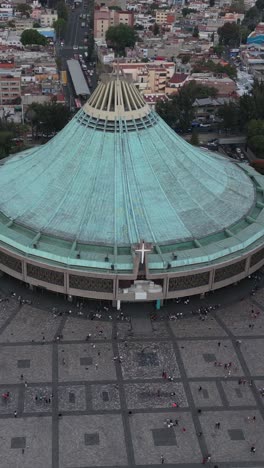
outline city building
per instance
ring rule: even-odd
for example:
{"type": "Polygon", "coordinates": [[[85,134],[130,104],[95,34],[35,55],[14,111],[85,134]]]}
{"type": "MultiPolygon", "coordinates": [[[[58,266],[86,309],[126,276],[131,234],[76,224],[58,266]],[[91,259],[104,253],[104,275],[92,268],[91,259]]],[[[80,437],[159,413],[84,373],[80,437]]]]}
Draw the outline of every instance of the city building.
{"type": "Polygon", "coordinates": [[[264,47],[264,23],[259,23],[256,27],[254,31],[250,33],[247,39],[247,44],[250,45],[262,45],[260,46],[264,47]]]}
{"type": "Polygon", "coordinates": [[[116,26],[120,24],[125,24],[133,28],[134,22],[134,13],[130,11],[112,10],[105,6],[94,10],[94,40],[100,39],[101,41],[105,41],[105,35],[110,26],[116,26]]]}
{"type": "Polygon", "coordinates": [[[21,17],[23,18],[17,17],[14,19],[15,23],[15,27],[16,33],[20,36],[23,32],[24,30],[33,28],[34,20],[31,18],[21,17]]]}
{"type": "Polygon", "coordinates": [[[12,19],[13,17],[13,9],[12,5],[6,4],[2,4],[4,5],[0,5],[0,23],[2,22],[6,22],[12,19]]]}
{"type": "Polygon", "coordinates": [[[157,9],[156,12],[155,19],[157,24],[160,25],[172,25],[175,21],[176,17],[175,16],[175,12],[173,11],[157,9]]]}
{"type": "Polygon", "coordinates": [[[31,285],[62,293],[69,297],[78,296],[113,301],[119,309],[121,301],[155,301],[204,293],[235,283],[260,268],[264,262],[264,178],[251,167],[190,145],[176,134],[146,103],[135,86],[118,74],[100,82],[93,94],[63,130],[45,145],[32,148],[6,159],[0,166],[0,270],[31,285]]]}
{"type": "Polygon", "coordinates": [[[57,12],[52,10],[44,10],[46,11],[42,12],[39,19],[41,27],[52,27],[54,22],[57,21],[58,17],[57,12]]]}
{"type": "Polygon", "coordinates": [[[12,104],[15,100],[21,96],[21,73],[19,72],[8,71],[4,70],[1,74],[0,70],[0,105],[7,104],[12,104]]]}
{"type": "Polygon", "coordinates": [[[166,83],[173,76],[175,68],[174,62],[160,61],[154,61],[156,62],[142,63],[138,62],[138,63],[133,62],[129,63],[120,63],[119,66],[122,71],[126,77],[133,81],[134,83],[140,91],[144,91],[146,93],[165,93],[166,83]]]}

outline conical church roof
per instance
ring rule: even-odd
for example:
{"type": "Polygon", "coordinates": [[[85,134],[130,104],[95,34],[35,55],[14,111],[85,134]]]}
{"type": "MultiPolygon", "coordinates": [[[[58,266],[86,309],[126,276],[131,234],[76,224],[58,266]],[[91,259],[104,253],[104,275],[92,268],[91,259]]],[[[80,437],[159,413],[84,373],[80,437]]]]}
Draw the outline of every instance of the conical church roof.
{"type": "MultiPolygon", "coordinates": [[[[258,200],[256,186],[248,175],[248,169],[240,167],[222,156],[193,147],[175,133],[145,102],[135,86],[117,76],[105,82],[101,82],[88,101],[61,132],[46,144],[8,158],[0,166],[0,218],[4,226],[0,230],[0,240],[17,248],[25,248],[32,253],[33,245],[37,250],[36,255],[51,259],[58,258],[67,264],[77,246],[84,252],[80,261],[83,266],[96,265],[96,256],[91,260],[89,252],[95,249],[128,247],[143,240],[157,246],[156,253],[178,250],[187,251],[217,242],[232,240],[232,250],[242,248],[244,240],[234,241],[231,228],[244,222],[249,227],[246,221],[255,209],[258,200]]],[[[209,258],[204,246],[202,258],[209,258]]]]}

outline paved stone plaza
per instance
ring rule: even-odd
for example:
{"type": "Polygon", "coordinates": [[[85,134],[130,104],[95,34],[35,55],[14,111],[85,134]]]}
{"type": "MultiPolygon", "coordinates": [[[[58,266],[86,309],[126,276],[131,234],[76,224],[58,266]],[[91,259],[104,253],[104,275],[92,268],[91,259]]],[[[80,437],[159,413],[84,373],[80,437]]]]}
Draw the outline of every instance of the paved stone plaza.
{"type": "Polygon", "coordinates": [[[264,386],[264,293],[260,290],[256,295],[225,304],[202,320],[198,315],[193,315],[189,306],[173,304],[158,317],[151,316],[149,305],[134,306],[134,312],[125,305],[121,315],[114,311],[91,312],[91,306],[85,305],[82,312],[75,306],[61,300],[61,308],[55,312],[43,300],[32,297],[32,304],[24,304],[16,297],[2,290],[0,306],[0,384],[2,396],[0,400],[0,468],[36,468],[159,467],[164,456],[164,466],[179,468],[194,468],[200,466],[204,456],[212,456],[207,466],[226,468],[264,468],[264,398],[260,391],[264,386]],[[177,310],[186,310],[181,319],[174,319],[177,310]],[[255,453],[251,453],[251,447],[255,447],[255,453]]]}

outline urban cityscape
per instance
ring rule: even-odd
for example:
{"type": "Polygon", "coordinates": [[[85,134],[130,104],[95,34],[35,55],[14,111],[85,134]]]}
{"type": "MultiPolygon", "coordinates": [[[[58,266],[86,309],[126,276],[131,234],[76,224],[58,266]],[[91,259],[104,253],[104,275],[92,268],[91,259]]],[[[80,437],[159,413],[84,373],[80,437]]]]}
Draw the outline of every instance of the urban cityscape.
{"type": "Polygon", "coordinates": [[[7,0],[0,4],[0,468],[121,468],[142,467],[194,468],[203,465],[213,468],[262,468],[264,464],[264,80],[264,0],[7,0]]]}

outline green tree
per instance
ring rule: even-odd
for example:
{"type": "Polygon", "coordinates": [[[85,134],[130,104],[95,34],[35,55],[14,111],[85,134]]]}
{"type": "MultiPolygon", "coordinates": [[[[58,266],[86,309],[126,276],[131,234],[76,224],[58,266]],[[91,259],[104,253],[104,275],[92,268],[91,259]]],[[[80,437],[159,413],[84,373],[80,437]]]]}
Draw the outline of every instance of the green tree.
{"type": "Polygon", "coordinates": [[[236,130],[239,124],[239,106],[237,103],[231,102],[229,103],[225,103],[218,111],[218,115],[222,120],[222,125],[221,125],[226,131],[231,130],[236,130]]]}
{"type": "Polygon", "coordinates": [[[186,64],[189,63],[191,57],[189,56],[191,55],[185,55],[181,57],[181,60],[182,64],[186,64]]]}
{"type": "Polygon", "coordinates": [[[237,71],[235,67],[229,64],[225,65],[219,64],[221,63],[216,63],[211,60],[209,60],[205,62],[200,62],[195,65],[193,69],[194,72],[199,72],[210,71],[214,73],[221,74],[227,74],[230,78],[234,79],[237,75],[237,71]]]}
{"type": "Polygon", "coordinates": [[[246,128],[248,124],[251,120],[264,120],[264,83],[255,81],[251,90],[249,94],[245,94],[240,97],[239,103],[240,121],[240,125],[242,130],[246,128]]]}
{"type": "Polygon", "coordinates": [[[59,40],[64,38],[65,36],[66,31],[67,23],[63,18],[57,18],[59,19],[53,22],[53,26],[56,32],[56,36],[60,39],[59,40]]]}
{"type": "Polygon", "coordinates": [[[9,155],[12,147],[12,138],[14,137],[14,133],[11,132],[6,130],[1,130],[0,128],[0,159],[5,157],[9,155]]]}
{"type": "Polygon", "coordinates": [[[218,28],[219,41],[220,45],[229,46],[234,47],[239,45],[240,43],[240,28],[236,23],[232,23],[226,22],[222,27],[218,28]]]}
{"type": "Polygon", "coordinates": [[[244,13],[245,11],[245,7],[244,0],[233,0],[230,8],[230,12],[244,13]]]}
{"type": "Polygon", "coordinates": [[[41,26],[39,22],[34,22],[33,24],[33,28],[40,28],[41,26]]]}
{"type": "Polygon", "coordinates": [[[215,0],[209,0],[209,5],[210,7],[214,7],[215,5],[215,0]]]}
{"type": "Polygon", "coordinates": [[[264,158],[264,136],[263,134],[259,134],[253,136],[248,139],[248,144],[254,153],[259,157],[264,158]]]}
{"type": "Polygon", "coordinates": [[[25,17],[29,18],[31,13],[32,13],[32,9],[30,5],[26,4],[18,4],[16,7],[16,11],[20,13],[21,13],[22,16],[27,16],[25,17]]]}
{"type": "Polygon", "coordinates": [[[183,17],[185,17],[191,13],[196,13],[197,11],[196,9],[188,8],[189,7],[185,7],[182,9],[182,13],[183,17]]]}
{"type": "Polygon", "coordinates": [[[37,45],[41,45],[45,46],[47,43],[47,39],[42,35],[35,29],[26,29],[28,30],[24,30],[21,35],[21,41],[23,45],[33,45],[31,44],[37,45]]]}
{"type": "Polygon", "coordinates": [[[106,41],[115,49],[118,54],[124,54],[126,47],[134,47],[137,37],[136,33],[134,29],[124,24],[120,24],[116,26],[111,26],[106,32],[106,41]]]}
{"type": "Polygon", "coordinates": [[[215,54],[219,57],[222,57],[224,50],[224,46],[220,45],[215,45],[213,49],[215,54]]]}
{"type": "Polygon", "coordinates": [[[199,38],[199,29],[197,25],[195,26],[194,27],[192,35],[194,38],[199,38]]]}
{"type": "Polygon", "coordinates": [[[190,143],[194,146],[199,146],[199,136],[197,132],[198,131],[193,131],[191,136],[190,143]]]}
{"type": "Polygon", "coordinates": [[[9,22],[8,20],[8,27],[12,29],[14,29],[16,27],[15,22],[14,20],[10,20],[9,22]]]}
{"type": "Polygon", "coordinates": [[[256,7],[261,11],[263,11],[264,9],[264,0],[257,0],[256,3],[256,7]]]}
{"type": "Polygon", "coordinates": [[[50,135],[61,130],[65,126],[69,120],[70,116],[70,112],[69,108],[64,105],[54,102],[42,104],[34,103],[28,107],[26,115],[26,119],[31,122],[33,136],[38,137],[39,135],[46,136],[50,135]]]}
{"type": "Polygon", "coordinates": [[[165,102],[159,101],[157,102],[156,109],[160,116],[173,128],[185,132],[190,128],[192,120],[194,119],[194,109],[193,104],[196,98],[211,97],[216,97],[217,93],[216,88],[199,85],[192,81],[181,88],[179,92],[171,97],[171,99],[165,102]]]}
{"type": "Polygon", "coordinates": [[[160,33],[160,29],[159,25],[155,22],[153,26],[152,32],[153,30],[153,35],[156,36],[160,33]]]}
{"type": "Polygon", "coordinates": [[[60,70],[62,69],[62,63],[63,65],[62,60],[63,59],[59,56],[57,56],[55,60],[56,61],[57,69],[60,70]]]}
{"type": "Polygon", "coordinates": [[[257,135],[264,135],[264,121],[262,120],[253,119],[248,123],[247,130],[247,135],[250,139],[251,138],[257,135]]]}
{"type": "Polygon", "coordinates": [[[68,11],[66,5],[64,1],[59,1],[57,5],[57,9],[58,19],[64,19],[67,23],[68,17],[68,11]]]}
{"type": "Polygon", "coordinates": [[[257,4],[256,5],[248,10],[245,14],[244,21],[243,19],[242,25],[248,29],[249,31],[253,31],[258,23],[261,22],[264,16],[263,10],[260,9],[256,6],[257,4]]]}
{"type": "Polygon", "coordinates": [[[110,9],[108,10],[122,11],[122,8],[120,6],[114,5],[112,6],[107,7],[110,9]]]}
{"type": "Polygon", "coordinates": [[[136,23],[134,27],[134,28],[136,31],[140,31],[141,29],[141,31],[144,30],[144,26],[140,24],[138,24],[136,23]]]}

